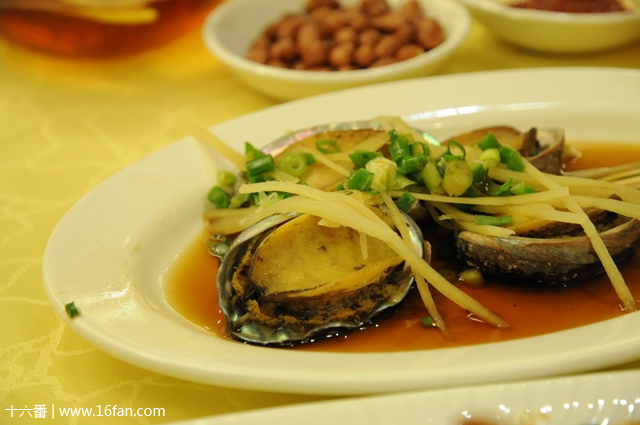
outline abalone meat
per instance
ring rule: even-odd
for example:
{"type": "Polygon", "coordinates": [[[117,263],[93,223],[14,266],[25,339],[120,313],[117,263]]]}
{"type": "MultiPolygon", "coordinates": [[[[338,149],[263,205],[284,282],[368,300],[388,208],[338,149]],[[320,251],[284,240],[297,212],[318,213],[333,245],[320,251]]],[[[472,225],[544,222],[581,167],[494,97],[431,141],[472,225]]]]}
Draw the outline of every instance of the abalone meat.
{"type": "MultiPolygon", "coordinates": [[[[413,283],[410,268],[387,244],[374,238],[361,236],[356,230],[340,226],[323,225],[318,217],[308,214],[291,213],[271,216],[245,230],[235,240],[222,262],[218,274],[218,289],[220,305],[227,319],[227,333],[235,339],[260,345],[291,345],[310,341],[320,336],[366,325],[376,316],[386,309],[397,305],[406,295],[413,283]]],[[[421,232],[412,220],[405,215],[415,251],[422,256],[423,244],[421,232]]]]}

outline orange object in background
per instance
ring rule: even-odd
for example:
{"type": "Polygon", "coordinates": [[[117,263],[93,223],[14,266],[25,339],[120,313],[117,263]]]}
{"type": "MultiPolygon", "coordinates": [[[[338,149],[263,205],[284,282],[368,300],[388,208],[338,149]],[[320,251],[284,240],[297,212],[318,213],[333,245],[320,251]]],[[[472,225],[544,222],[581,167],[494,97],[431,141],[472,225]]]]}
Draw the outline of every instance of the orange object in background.
{"type": "Polygon", "coordinates": [[[50,54],[78,58],[109,58],[132,54],[168,43],[200,25],[209,11],[223,0],[128,0],[117,2],[106,0],[96,0],[80,4],[74,0],[0,0],[0,37],[27,48],[50,54]]]}

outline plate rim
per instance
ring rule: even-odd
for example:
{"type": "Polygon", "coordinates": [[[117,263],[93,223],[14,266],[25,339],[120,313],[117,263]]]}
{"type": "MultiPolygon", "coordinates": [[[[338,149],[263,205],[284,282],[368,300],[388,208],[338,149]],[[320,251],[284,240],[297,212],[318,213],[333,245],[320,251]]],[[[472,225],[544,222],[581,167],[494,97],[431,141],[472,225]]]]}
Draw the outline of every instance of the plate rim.
{"type": "MultiPolygon", "coordinates": [[[[522,423],[513,419],[523,413],[534,413],[536,409],[551,413],[554,424],[564,424],[568,418],[573,423],[579,423],[570,416],[576,416],[576,405],[580,409],[597,399],[599,406],[586,410],[594,410],[593,414],[581,414],[590,418],[579,419],[600,422],[611,418],[608,413],[603,417],[602,409],[622,400],[632,401],[636,407],[640,402],[640,392],[633,390],[633,385],[640,377],[640,370],[629,370],[570,375],[497,384],[488,384],[462,387],[366,396],[355,398],[324,400],[293,405],[271,407],[179,421],[167,425],[208,425],[239,424],[258,419],[266,425],[275,424],[297,424],[303,418],[313,424],[325,423],[328,417],[339,424],[346,423],[356,425],[370,424],[373,415],[374,423],[389,423],[382,420],[376,421],[375,412],[368,415],[377,406],[384,406],[385,411],[398,413],[412,418],[421,417],[432,424],[446,416],[450,419],[469,419],[494,420],[498,423],[522,423]],[[570,417],[554,412],[563,406],[570,417]],[[548,389],[552,394],[540,395],[548,389]],[[431,416],[421,416],[426,410],[431,416]],[[553,403],[547,403],[547,399],[552,399],[553,403]],[[567,404],[571,405],[572,409],[567,409],[567,404]],[[615,391],[608,391],[613,386],[615,391]],[[472,398],[471,406],[467,403],[472,398]],[[558,394],[564,398],[557,399],[558,394]]],[[[626,420],[632,420],[638,412],[620,407],[628,411],[626,420]]]]}
{"type": "MultiPolygon", "coordinates": [[[[276,356],[270,348],[241,346],[243,351],[237,349],[239,344],[227,341],[221,343],[228,352],[211,356],[218,364],[203,371],[200,363],[183,364],[185,358],[174,352],[167,356],[143,346],[136,341],[127,341],[106,329],[96,333],[96,324],[87,321],[87,313],[71,321],[64,312],[64,301],[69,295],[68,291],[61,291],[51,274],[55,255],[56,241],[77,212],[100,191],[122,178],[123,173],[135,171],[159,156],[170,155],[178,148],[187,149],[195,164],[204,168],[195,170],[197,175],[211,177],[212,169],[198,155],[211,159],[209,149],[193,139],[186,138],[168,145],[125,168],[94,188],[69,210],[54,229],[45,249],[43,261],[43,280],[46,292],[56,313],[75,331],[88,341],[115,357],[143,368],[175,377],[208,384],[257,390],[311,394],[346,395],[413,390],[423,388],[465,385],[486,382],[531,378],[540,375],[538,368],[544,366],[546,376],[587,370],[631,361],[639,357],[640,338],[619,338],[594,348],[587,354],[580,350],[546,358],[541,366],[541,359],[533,359],[529,368],[506,362],[475,373],[471,378],[467,376],[455,378],[449,369],[439,371],[429,370],[389,370],[377,374],[361,369],[349,376],[337,376],[331,373],[315,374],[305,370],[305,362],[301,365],[291,364],[291,360],[299,360],[301,354],[308,362],[327,361],[330,366],[335,366],[347,356],[364,359],[366,364],[391,358],[412,364],[420,355],[430,357],[422,351],[417,352],[351,354],[289,351],[278,350],[276,356]],[[257,354],[272,362],[279,364],[280,368],[247,372],[246,367],[229,358],[229,352],[247,359],[257,354]],[[286,362],[291,368],[288,374],[281,373],[286,362]],[[590,361],[575,362],[576,354],[590,361]],[[311,375],[314,381],[304,383],[311,375]]],[[[210,128],[213,133],[223,134],[247,121],[257,120],[299,108],[314,108],[319,105],[356,98],[364,93],[406,90],[419,85],[433,87],[438,84],[474,80],[524,79],[531,75],[582,75],[608,77],[624,75],[630,76],[640,89],[640,70],[589,68],[555,69],[493,71],[432,77],[345,90],[282,104],[233,119],[210,128]]],[[[612,320],[618,329],[625,329],[636,324],[640,319],[639,313],[634,313],[612,320]]],[[[454,355],[463,352],[471,355],[489,344],[459,348],[441,349],[436,352],[454,355]]],[[[537,341],[561,341],[569,330],[537,337],[537,341]]],[[[201,329],[192,329],[174,315],[167,319],[177,320],[184,329],[189,329],[189,336],[200,335],[201,329]]],[[[527,350],[522,345],[527,339],[493,344],[508,344],[508,348],[527,350]]],[[[590,326],[605,335],[610,324],[607,320],[590,326]]]]}

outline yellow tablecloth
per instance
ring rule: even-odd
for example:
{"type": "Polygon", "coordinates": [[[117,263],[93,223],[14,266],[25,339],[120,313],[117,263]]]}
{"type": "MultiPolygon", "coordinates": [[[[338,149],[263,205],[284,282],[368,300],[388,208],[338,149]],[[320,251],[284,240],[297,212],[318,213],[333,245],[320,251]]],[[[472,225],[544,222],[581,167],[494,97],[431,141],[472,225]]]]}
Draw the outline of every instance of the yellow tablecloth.
{"type": "MultiPolygon", "coordinates": [[[[158,423],[265,407],[320,400],[320,397],[265,393],[196,384],[150,372],[119,361],[93,347],[75,334],[55,315],[43,291],[41,266],[44,247],[55,224],[74,203],[104,179],[146,154],[192,132],[194,128],[203,128],[276,103],[248,89],[205,50],[197,30],[165,47],[130,58],[103,62],[81,62],[39,55],[0,41],[0,424],[33,423],[36,406],[80,408],[113,405],[125,408],[164,408],[164,415],[153,417],[55,418],[58,423],[86,424],[93,423],[135,424],[158,423]]],[[[640,43],[612,52],[572,57],[528,53],[499,42],[475,22],[470,35],[463,47],[440,73],[447,74],[484,70],[552,66],[606,66],[640,68],[640,43]]],[[[640,367],[639,363],[622,367],[640,367]]],[[[52,422],[49,415],[42,422],[52,422]]]]}

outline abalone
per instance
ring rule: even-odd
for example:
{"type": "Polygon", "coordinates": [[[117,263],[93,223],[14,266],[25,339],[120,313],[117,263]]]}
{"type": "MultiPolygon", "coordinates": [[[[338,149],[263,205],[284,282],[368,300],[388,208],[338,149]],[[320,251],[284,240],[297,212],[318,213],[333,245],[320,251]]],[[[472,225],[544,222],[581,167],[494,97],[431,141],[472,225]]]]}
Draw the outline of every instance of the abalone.
{"type": "MultiPolygon", "coordinates": [[[[412,285],[411,271],[401,258],[382,241],[369,237],[362,241],[363,236],[351,228],[322,225],[319,218],[308,214],[291,213],[272,216],[248,228],[237,237],[221,263],[217,279],[220,306],[227,319],[227,332],[234,339],[261,345],[290,345],[312,341],[316,338],[367,325],[373,318],[402,301],[412,285]]],[[[424,242],[420,230],[410,217],[404,215],[416,252],[422,255],[424,242]]]]}

